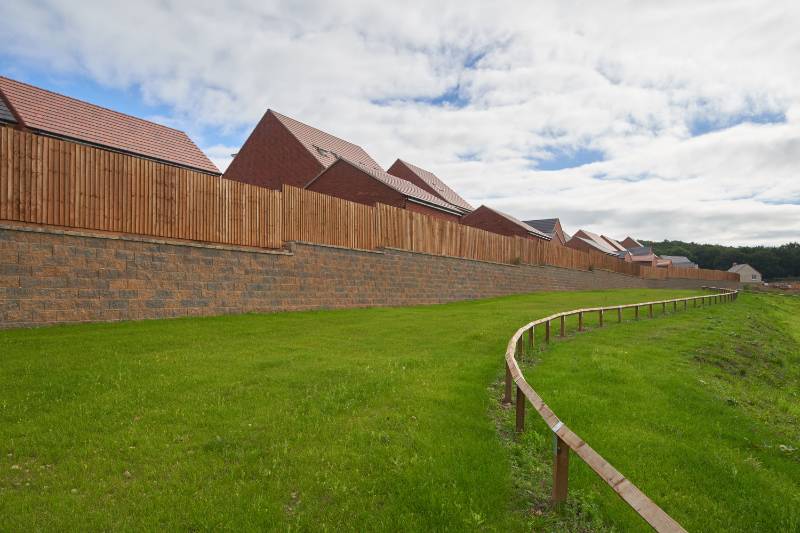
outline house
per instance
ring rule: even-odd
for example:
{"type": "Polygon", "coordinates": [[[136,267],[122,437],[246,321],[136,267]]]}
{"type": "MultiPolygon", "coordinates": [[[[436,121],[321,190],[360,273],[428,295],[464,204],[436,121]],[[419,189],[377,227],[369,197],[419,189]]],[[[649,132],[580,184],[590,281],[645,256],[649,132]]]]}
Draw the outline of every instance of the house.
{"type": "Polygon", "coordinates": [[[465,214],[474,210],[474,208],[453,190],[449,187],[433,173],[415,165],[397,158],[387,171],[390,174],[399,177],[434,195],[454,206],[465,214]]]}
{"type": "Polygon", "coordinates": [[[615,247],[598,234],[584,230],[579,230],[567,241],[566,246],[571,248],[587,252],[591,250],[598,251],[610,255],[618,256],[621,251],[616,249],[615,247]]]}
{"type": "Polygon", "coordinates": [[[664,260],[668,260],[671,261],[671,266],[675,267],[684,268],[693,268],[698,270],[699,266],[688,258],[684,256],[675,256],[663,255],[660,257],[664,260]]]}
{"type": "Polygon", "coordinates": [[[548,219],[540,219],[524,221],[524,223],[551,237],[552,241],[564,245],[566,244],[570,237],[565,233],[558,218],[550,218],[548,219]]]}
{"type": "Polygon", "coordinates": [[[482,229],[499,234],[509,236],[518,236],[533,239],[537,239],[550,241],[551,237],[543,232],[511,216],[483,205],[470,213],[462,216],[461,221],[462,224],[482,229]]]}
{"type": "Polygon", "coordinates": [[[184,132],[14,80],[0,76],[0,123],[37,134],[98,147],[108,150],[140,157],[209,174],[220,175],[218,169],[184,132]]]}
{"type": "Polygon", "coordinates": [[[741,284],[742,283],[762,283],[762,274],[748,264],[740,264],[734,263],[727,271],[739,274],[741,284]]]}
{"type": "Polygon", "coordinates": [[[641,242],[629,236],[624,239],[621,243],[626,249],[637,248],[642,248],[645,246],[641,242]]]}
{"type": "Polygon", "coordinates": [[[631,261],[646,266],[656,267],[658,263],[659,257],[653,253],[652,248],[647,246],[641,246],[637,247],[632,247],[627,250],[631,255],[631,261]]]}
{"type": "Polygon", "coordinates": [[[339,158],[308,183],[305,189],[372,206],[378,202],[440,218],[457,223],[463,213],[461,209],[424,190],[410,182],[379,169],[343,158],[339,158]]]}
{"type": "Polygon", "coordinates": [[[343,158],[368,168],[384,171],[379,164],[359,146],[296,120],[268,109],[230,164],[224,175],[225,178],[279,190],[284,184],[302,188],[341,158],[343,158]]]}

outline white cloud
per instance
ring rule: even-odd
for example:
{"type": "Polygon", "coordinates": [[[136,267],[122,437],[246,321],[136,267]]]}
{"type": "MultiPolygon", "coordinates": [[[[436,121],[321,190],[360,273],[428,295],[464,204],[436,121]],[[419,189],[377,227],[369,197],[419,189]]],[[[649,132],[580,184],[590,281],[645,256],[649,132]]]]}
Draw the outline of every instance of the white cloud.
{"type": "Polygon", "coordinates": [[[800,70],[796,65],[800,52],[800,4],[791,1],[551,2],[372,2],[167,2],[154,0],[115,5],[97,1],[7,2],[0,4],[0,19],[15,21],[6,27],[0,53],[34,67],[81,75],[113,87],[139,87],[145,100],[171,107],[170,121],[188,130],[222,168],[230,161],[230,137],[246,133],[269,106],[360,144],[386,166],[399,156],[432,169],[475,204],[486,202],[520,217],[560,216],[569,231],[584,227],[607,234],[739,243],[778,243],[800,238],[800,70]],[[574,154],[582,149],[604,152],[605,161],[546,173],[536,169],[536,160],[553,150],[574,154]],[[459,96],[459,105],[435,105],[430,101],[448,91],[459,96]],[[786,123],[748,124],[742,120],[784,116],[786,123]],[[691,136],[697,127],[720,128],[701,136],[691,136]]]}

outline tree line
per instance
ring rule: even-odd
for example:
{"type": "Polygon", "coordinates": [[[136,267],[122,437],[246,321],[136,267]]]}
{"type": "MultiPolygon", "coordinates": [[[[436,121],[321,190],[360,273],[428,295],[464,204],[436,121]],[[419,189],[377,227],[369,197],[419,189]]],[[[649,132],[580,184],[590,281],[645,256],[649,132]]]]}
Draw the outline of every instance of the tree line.
{"type": "Polygon", "coordinates": [[[735,263],[745,263],[749,264],[761,273],[764,279],[771,280],[786,278],[800,278],[800,243],[794,242],[774,247],[760,246],[747,246],[737,247],[707,244],[690,243],[679,241],[664,240],[660,242],[644,241],[646,245],[651,246],[657,255],[670,255],[685,256],[703,268],[721,270],[727,270],[735,263]]]}

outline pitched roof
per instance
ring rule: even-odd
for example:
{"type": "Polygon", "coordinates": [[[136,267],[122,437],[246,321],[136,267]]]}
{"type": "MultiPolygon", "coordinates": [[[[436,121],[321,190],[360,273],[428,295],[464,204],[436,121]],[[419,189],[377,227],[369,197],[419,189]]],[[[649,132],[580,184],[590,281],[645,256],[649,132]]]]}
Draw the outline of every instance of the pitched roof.
{"type": "Polygon", "coordinates": [[[480,207],[482,207],[486,209],[495,213],[525,230],[529,233],[538,237],[542,238],[546,240],[550,240],[553,238],[551,236],[510,215],[500,211],[494,209],[484,205],[480,207]]]}
{"type": "Polygon", "coordinates": [[[602,252],[609,254],[616,254],[617,250],[599,235],[585,230],[579,230],[572,238],[578,238],[602,252]]]}
{"type": "Polygon", "coordinates": [[[429,171],[403,160],[398,159],[395,164],[400,163],[405,166],[414,174],[434,190],[439,197],[451,204],[466,211],[472,211],[474,208],[452,189],[449,187],[434,174],[429,171]]]}
{"type": "Polygon", "coordinates": [[[550,218],[548,219],[544,219],[530,220],[524,221],[524,223],[548,235],[553,236],[555,232],[556,225],[560,220],[557,218],[550,218]]]}
{"type": "MultiPolygon", "coordinates": [[[[454,206],[408,181],[393,175],[389,174],[381,169],[372,167],[353,161],[343,158],[339,158],[342,164],[348,164],[382,183],[409,198],[442,209],[446,210],[454,214],[460,215],[460,213],[454,206]]],[[[317,179],[321,177],[325,172],[324,171],[308,184],[307,187],[317,179]]]]}
{"type": "Polygon", "coordinates": [[[605,235],[601,235],[602,238],[608,243],[617,251],[626,251],[626,249],[620,242],[605,235]]]}
{"type": "Polygon", "coordinates": [[[337,159],[341,158],[383,171],[379,164],[373,159],[359,146],[272,110],[267,111],[276,117],[304,147],[326,168],[335,163],[337,159]]]}
{"type": "Polygon", "coordinates": [[[20,82],[0,76],[0,91],[12,106],[26,128],[43,133],[122,151],[219,175],[218,169],[184,132],[20,82]]]}
{"type": "Polygon", "coordinates": [[[744,263],[745,264],[735,264],[727,270],[729,272],[739,273],[746,268],[749,268],[758,273],[760,273],[758,271],[748,264],[744,263]]]}

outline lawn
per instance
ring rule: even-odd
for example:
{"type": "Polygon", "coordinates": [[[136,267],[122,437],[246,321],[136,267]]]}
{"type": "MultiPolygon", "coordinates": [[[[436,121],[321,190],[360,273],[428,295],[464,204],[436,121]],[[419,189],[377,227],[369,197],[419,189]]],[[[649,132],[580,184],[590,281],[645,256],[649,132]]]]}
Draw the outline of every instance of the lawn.
{"type": "MultiPolygon", "coordinates": [[[[800,303],[800,297],[743,294],[733,305],[716,306],[697,312],[678,312],[675,316],[597,330],[539,352],[535,361],[523,367],[529,381],[568,425],[690,531],[800,531],[800,303]]],[[[570,480],[572,490],[617,529],[649,531],[648,527],[580,461],[573,459],[570,480]]],[[[511,443],[516,465],[535,477],[545,475],[552,447],[549,431],[534,412],[529,414],[530,433],[511,443]]],[[[504,414],[502,426],[507,431],[513,426],[510,414],[504,414]]],[[[544,500],[545,489],[534,490],[534,499],[544,500]]]]}
{"type": "MultiPolygon", "coordinates": [[[[280,529],[285,530],[495,530],[636,528],[639,521],[573,459],[571,503],[553,513],[543,506],[549,475],[549,437],[531,411],[528,431],[520,440],[510,436],[510,412],[498,406],[503,351],[509,335],[522,323],[558,310],[687,295],[688,291],[623,290],[575,293],[545,293],[437,306],[288,313],[71,326],[0,332],[0,513],[2,530],[280,529]]],[[[689,529],[739,528],[766,523],[775,530],[797,528],[798,457],[796,339],[774,340],[787,331],[799,337],[796,303],[774,297],[745,295],[734,304],[590,332],[552,345],[528,371],[531,382],[567,423],[689,529]],[[742,321],[766,309],[776,321],[742,321]]]]}

